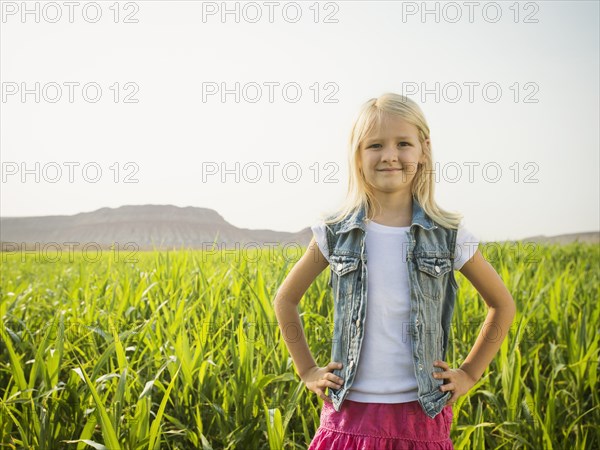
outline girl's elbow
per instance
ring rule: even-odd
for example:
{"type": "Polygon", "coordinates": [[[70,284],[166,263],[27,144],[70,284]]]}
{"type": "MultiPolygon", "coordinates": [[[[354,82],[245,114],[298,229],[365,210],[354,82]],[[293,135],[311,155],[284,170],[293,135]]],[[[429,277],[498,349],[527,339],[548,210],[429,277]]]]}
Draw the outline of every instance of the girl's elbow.
{"type": "Polygon", "coordinates": [[[502,311],[503,314],[510,316],[510,320],[513,321],[516,315],[517,309],[516,303],[513,298],[509,293],[508,295],[502,298],[498,298],[495,302],[488,303],[488,306],[499,312],[502,311]]]}

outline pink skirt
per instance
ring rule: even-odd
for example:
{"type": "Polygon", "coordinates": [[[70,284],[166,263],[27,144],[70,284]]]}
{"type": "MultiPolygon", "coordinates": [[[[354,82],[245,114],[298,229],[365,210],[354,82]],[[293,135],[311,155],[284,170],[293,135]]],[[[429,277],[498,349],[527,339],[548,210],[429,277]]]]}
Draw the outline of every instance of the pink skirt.
{"type": "Polygon", "coordinates": [[[324,401],[320,417],[320,424],[308,450],[444,450],[454,450],[450,435],[450,430],[453,418],[452,405],[446,405],[440,413],[433,419],[426,415],[417,401],[390,404],[357,402],[345,399],[339,412],[336,412],[331,403],[324,401]]]}

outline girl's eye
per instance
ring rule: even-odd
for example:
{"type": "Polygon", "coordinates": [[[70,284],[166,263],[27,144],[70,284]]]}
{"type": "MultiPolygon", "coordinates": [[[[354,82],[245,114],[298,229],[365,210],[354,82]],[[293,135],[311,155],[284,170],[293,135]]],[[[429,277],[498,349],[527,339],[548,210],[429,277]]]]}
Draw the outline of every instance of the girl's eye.
{"type": "MultiPolygon", "coordinates": [[[[379,144],[373,144],[370,146],[366,148],[370,148],[381,145],[379,144]]],[[[408,142],[401,142],[401,144],[405,144],[410,145],[408,142]]]]}

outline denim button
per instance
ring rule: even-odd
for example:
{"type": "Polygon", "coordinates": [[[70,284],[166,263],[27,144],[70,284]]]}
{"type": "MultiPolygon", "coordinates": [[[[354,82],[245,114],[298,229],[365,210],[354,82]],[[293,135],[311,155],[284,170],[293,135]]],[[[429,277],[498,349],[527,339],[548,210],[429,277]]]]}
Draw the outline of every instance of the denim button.
{"type": "Polygon", "coordinates": [[[338,271],[341,271],[343,267],[343,264],[339,263],[337,267],[338,271]]]}
{"type": "Polygon", "coordinates": [[[436,265],[435,268],[436,273],[440,273],[441,269],[440,270],[440,266],[436,265]]]}
{"type": "Polygon", "coordinates": [[[415,321],[415,325],[418,325],[419,324],[419,320],[417,318],[415,321]]]}
{"type": "Polygon", "coordinates": [[[419,364],[418,366],[419,370],[423,370],[423,368],[422,364],[419,364]]]}
{"type": "Polygon", "coordinates": [[[352,368],[354,365],[354,360],[350,360],[349,364],[349,368],[352,368]]]}
{"type": "Polygon", "coordinates": [[[359,327],[360,327],[360,321],[358,318],[356,321],[356,326],[359,327]]]}

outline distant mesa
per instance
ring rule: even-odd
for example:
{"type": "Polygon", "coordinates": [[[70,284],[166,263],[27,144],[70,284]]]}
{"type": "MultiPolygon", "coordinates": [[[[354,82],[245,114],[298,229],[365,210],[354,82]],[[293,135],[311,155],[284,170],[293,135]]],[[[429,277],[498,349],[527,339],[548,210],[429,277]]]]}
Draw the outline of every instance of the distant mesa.
{"type": "Polygon", "coordinates": [[[286,245],[307,246],[312,238],[312,231],[307,227],[295,233],[266,230],[253,230],[236,227],[229,223],[213,209],[197,207],[180,207],[172,205],[128,205],[115,208],[102,208],[95,211],[72,215],[29,217],[0,217],[0,239],[2,251],[15,250],[15,242],[19,248],[34,249],[36,243],[43,248],[44,244],[59,243],[63,249],[69,245],[73,248],[82,248],[87,242],[102,248],[114,247],[145,250],[161,249],[211,249],[213,244],[219,249],[245,249],[273,247],[286,245]],[[135,247],[126,247],[126,243],[133,243],[135,247]]]}

